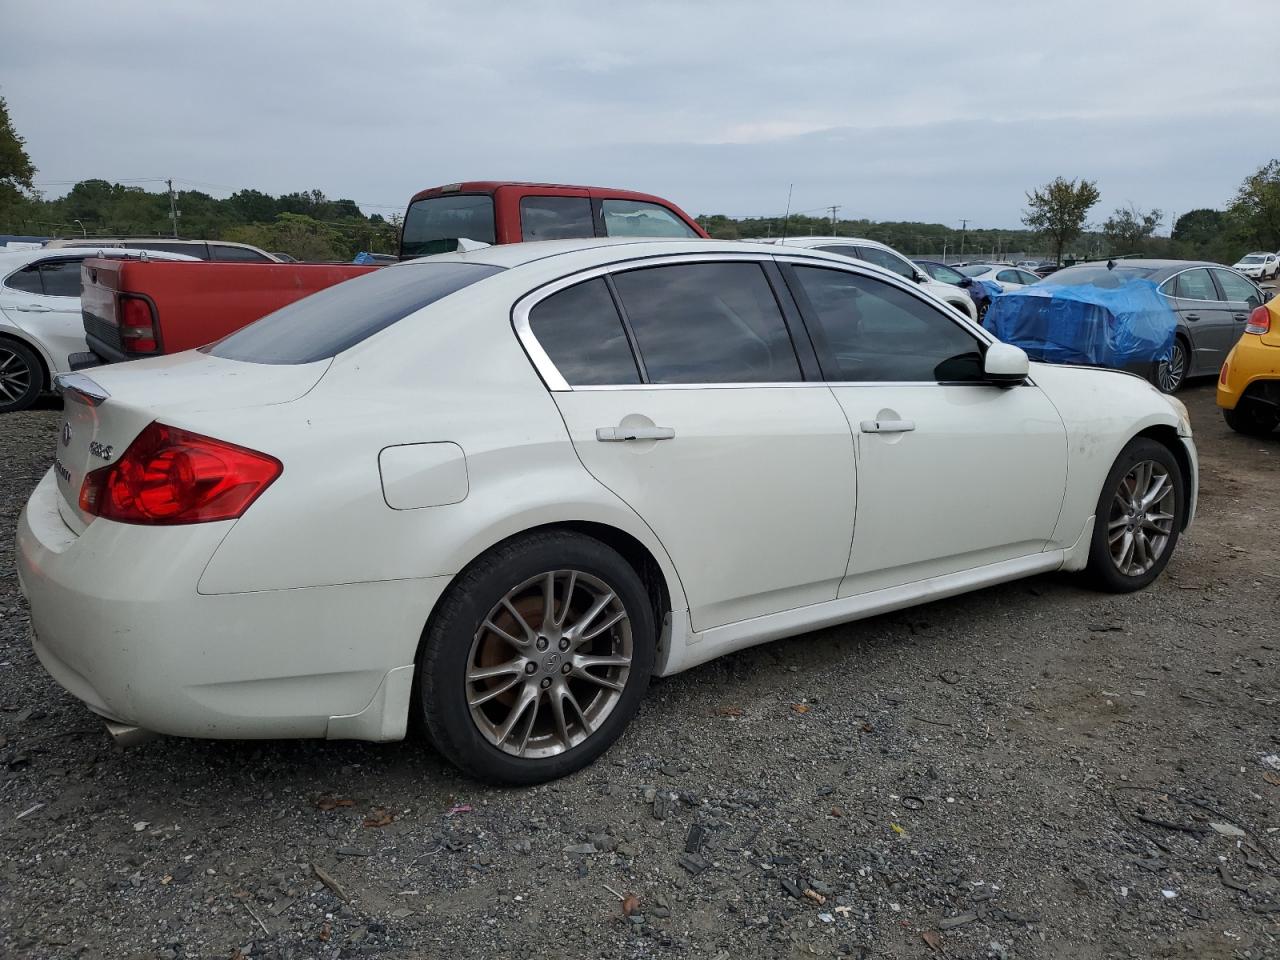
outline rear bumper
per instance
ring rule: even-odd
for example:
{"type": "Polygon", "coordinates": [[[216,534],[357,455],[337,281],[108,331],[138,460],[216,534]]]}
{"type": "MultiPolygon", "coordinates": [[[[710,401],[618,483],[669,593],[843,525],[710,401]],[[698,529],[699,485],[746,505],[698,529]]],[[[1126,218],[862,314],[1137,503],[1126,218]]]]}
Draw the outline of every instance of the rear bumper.
{"type": "Polygon", "coordinates": [[[19,519],[16,539],[19,582],[30,604],[33,648],[50,675],[94,712],[114,722],[171,735],[214,738],[340,737],[385,740],[405,735],[414,655],[427,615],[449,577],[201,596],[195,584],[233,522],[165,528],[135,526],[96,520],[78,537],[58,516],[56,483],[50,473],[41,481],[19,519]]]}
{"type": "Polygon", "coordinates": [[[86,334],[86,341],[90,351],[95,358],[97,364],[113,363],[128,360],[133,358],[122,350],[91,334],[86,334]]]}
{"type": "Polygon", "coordinates": [[[1272,392],[1280,396],[1280,346],[1269,344],[1261,336],[1246,334],[1240,337],[1224,362],[1224,372],[1220,372],[1217,388],[1216,402],[1219,407],[1230,410],[1235,408],[1247,391],[1259,384],[1276,383],[1275,388],[1261,387],[1270,399],[1272,392]]]}

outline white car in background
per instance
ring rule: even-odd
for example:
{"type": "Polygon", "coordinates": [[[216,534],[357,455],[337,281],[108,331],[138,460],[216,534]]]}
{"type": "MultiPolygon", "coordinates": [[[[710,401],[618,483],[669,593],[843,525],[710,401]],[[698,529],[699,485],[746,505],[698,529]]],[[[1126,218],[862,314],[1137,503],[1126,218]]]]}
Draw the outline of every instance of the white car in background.
{"type": "Polygon", "coordinates": [[[1197,460],[1185,407],[1139,378],[1113,371],[1038,364],[923,292],[918,283],[850,258],[799,248],[706,240],[581,239],[503,245],[400,263],[320,291],[203,348],[63,376],[65,420],[52,441],[54,462],[22,511],[16,535],[18,581],[29,601],[34,650],[50,675],[127,737],[150,731],[189,737],[403,739],[414,715],[443,755],[484,780],[528,784],[564,775],[593,761],[618,737],[638,708],[649,681],[753,645],[1043,572],[1080,569],[1107,591],[1140,590],[1160,575],[1196,510],[1197,460]]]}
{"type": "Polygon", "coordinates": [[[1040,281],[1042,278],[1030,271],[1004,263],[971,263],[955,268],[961,273],[970,278],[994,282],[1004,291],[1015,290],[1040,281]]]}
{"type": "Polygon", "coordinates": [[[781,239],[752,241],[827,252],[874,264],[917,284],[920,289],[958,310],[971,320],[978,321],[978,311],[972,298],[961,288],[935,280],[910,260],[887,245],[876,241],[858,238],[831,236],[809,236],[781,239]]]}
{"type": "Polygon", "coordinates": [[[191,260],[195,257],[162,252],[114,249],[46,248],[0,252],[0,413],[24,409],[32,405],[42,392],[51,388],[54,375],[72,370],[78,361],[98,362],[88,351],[81,311],[81,265],[86,258],[97,257],[191,260]]]}
{"type": "Polygon", "coordinates": [[[1243,257],[1233,265],[1232,269],[1253,280],[1258,281],[1276,278],[1280,273],[1280,256],[1275,253],[1261,252],[1252,252],[1243,257]]]}

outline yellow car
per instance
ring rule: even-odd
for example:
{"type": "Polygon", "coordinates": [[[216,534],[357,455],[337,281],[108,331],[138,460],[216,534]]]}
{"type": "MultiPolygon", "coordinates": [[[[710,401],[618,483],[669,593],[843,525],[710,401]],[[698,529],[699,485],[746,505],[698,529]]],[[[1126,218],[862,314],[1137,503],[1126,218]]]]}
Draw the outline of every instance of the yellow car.
{"type": "Polygon", "coordinates": [[[1267,435],[1280,424],[1280,298],[1275,298],[1253,310],[1242,335],[1222,366],[1217,391],[1217,401],[1229,426],[1237,432],[1253,436],[1267,435]]]}

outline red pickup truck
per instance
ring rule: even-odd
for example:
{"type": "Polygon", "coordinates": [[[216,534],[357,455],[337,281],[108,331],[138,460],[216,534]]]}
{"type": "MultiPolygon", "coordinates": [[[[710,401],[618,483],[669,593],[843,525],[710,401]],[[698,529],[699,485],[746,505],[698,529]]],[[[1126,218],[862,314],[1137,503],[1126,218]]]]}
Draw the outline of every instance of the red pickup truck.
{"type": "MultiPolygon", "coordinates": [[[[297,299],[379,267],[334,264],[123,261],[88,259],[82,269],[81,310],[89,348],[99,361],[111,362],[180,351],[210,343],[297,299]]],[[[662,198],[637,192],[585,186],[472,181],[422,190],[410,200],[401,234],[400,260],[455,250],[461,238],[490,244],[599,236],[707,237],[699,225],[680,209],[662,198]]]]}

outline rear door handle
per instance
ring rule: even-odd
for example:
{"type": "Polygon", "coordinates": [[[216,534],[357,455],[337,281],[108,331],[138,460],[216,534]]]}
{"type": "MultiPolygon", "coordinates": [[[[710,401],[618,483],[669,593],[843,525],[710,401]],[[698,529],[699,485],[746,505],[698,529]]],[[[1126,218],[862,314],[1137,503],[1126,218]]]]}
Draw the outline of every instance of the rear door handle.
{"type": "Polygon", "coordinates": [[[1197,321],[1201,318],[1199,314],[1188,313],[1183,316],[1189,321],[1197,321]]]}
{"type": "Polygon", "coordinates": [[[653,426],[645,427],[620,427],[600,427],[596,429],[595,434],[597,440],[603,442],[620,442],[636,440],[666,440],[675,438],[675,429],[668,427],[653,426]]]}
{"type": "Polygon", "coordinates": [[[860,430],[865,433],[900,433],[914,431],[915,425],[913,421],[907,420],[865,420],[860,423],[860,430]]]}
{"type": "Polygon", "coordinates": [[[17,310],[25,312],[41,313],[52,312],[52,309],[46,306],[35,304],[29,304],[25,305],[20,305],[16,307],[17,310]]]}
{"type": "Polygon", "coordinates": [[[1237,313],[1233,315],[1234,320],[1239,321],[1245,321],[1247,318],[1245,314],[1241,313],[1237,313]]]}

